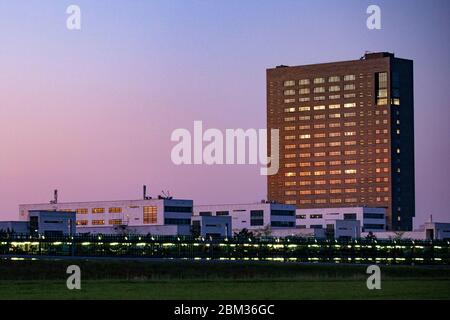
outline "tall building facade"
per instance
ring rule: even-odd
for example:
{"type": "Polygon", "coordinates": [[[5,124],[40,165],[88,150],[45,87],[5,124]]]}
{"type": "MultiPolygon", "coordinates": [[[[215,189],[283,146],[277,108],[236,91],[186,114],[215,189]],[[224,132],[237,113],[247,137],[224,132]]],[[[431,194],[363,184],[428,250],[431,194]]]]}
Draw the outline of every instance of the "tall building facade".
{"type": "Polygon", "coordinates": [[[391,230],[411,230],[415,213],[414,148],[414,131],[413,64],[411,60],[396,58],[391,52],[367,53],[358,60],[290,67],[280,66],[267,70],[267,119],[268,129],[279,129],[280,170],[277,174],[268,177],[268,200],[294,205],[298,208],[320,208],[358,206],[386,207],[387,227],[391,230]]]}

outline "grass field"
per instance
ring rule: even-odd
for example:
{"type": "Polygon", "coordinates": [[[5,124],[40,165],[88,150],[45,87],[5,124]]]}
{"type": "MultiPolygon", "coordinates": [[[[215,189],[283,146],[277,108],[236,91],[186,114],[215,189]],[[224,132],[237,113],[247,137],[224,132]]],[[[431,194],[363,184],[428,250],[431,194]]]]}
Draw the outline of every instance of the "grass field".
{"type": "Polygon", "coordinates": [[[391,280],[382,282],[382,290],[367,290],[365,281],[351,280],[297,280],[267,279],[255,280],[210,280],[206,281],[194,280],[145,281],[97,280],[89,280],[82,282],[82,289],[71,291],[66,288],[64,281],[1,281],[0,286],[0,299],[164,299],[198,299],[202,300],[213,299],[349,299],[450,299],[450,280],[391,280]]]}
{"type": "Polygon", "coordinates": [[[208,299],[450,299],[450,267],[381,266],[382,274],[381,290],[367,290],[366,283],[365,265],[318,265],[283,263],[235,263],[176,261],[126,261],[122,260],[100,261],[85,260],[73,261],[58,260],[20,261],[0,260],[0,299],[199,299],[203,300],[208,299]],[[67,290],[65,269],[72,264],[78,264],[82,271],[81,290],[67,290]]]}

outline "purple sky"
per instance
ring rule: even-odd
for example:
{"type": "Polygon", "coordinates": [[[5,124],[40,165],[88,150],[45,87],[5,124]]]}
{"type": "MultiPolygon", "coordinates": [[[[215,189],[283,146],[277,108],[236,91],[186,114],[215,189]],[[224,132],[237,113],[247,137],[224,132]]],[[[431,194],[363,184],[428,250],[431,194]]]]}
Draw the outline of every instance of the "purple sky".
{"type": "Polygon", "coordinates": [[[357,59],[367,50],[395,52],[396,56],[413,59],[415,64],[416,190],[417,225],[433,214],[435,220],[450,220],[450,144],[448,140],[450,136],[450,45],[447,37],[450,26],[450,1],[274,1],[246,0],[172,1],[50,0],[0,1],[0,219],[18,219],[18,203],[48,202],[54,188],[59,188],[61,201],[103,200],[140,198],[142,184],[148,183],[152,196],[169,189],[175,197],[192,198],[198,203],[229,203],[258,201],[266,197],[265,177],[259,176],[259,166],[174,166],[170,159],[171,147],[170,134],[176,128],[192,128],[194,120],[203,120],[205,128],[265,128],[265,69],[281,64],[293,65],[357,59]],[[70,31],[65,28],[66,6],[77,3],[82,9],[82,31],[70,31]],[[382,15],[382,31],[366,29],[366,9],[369,4],[379,4],[382,15]]]}

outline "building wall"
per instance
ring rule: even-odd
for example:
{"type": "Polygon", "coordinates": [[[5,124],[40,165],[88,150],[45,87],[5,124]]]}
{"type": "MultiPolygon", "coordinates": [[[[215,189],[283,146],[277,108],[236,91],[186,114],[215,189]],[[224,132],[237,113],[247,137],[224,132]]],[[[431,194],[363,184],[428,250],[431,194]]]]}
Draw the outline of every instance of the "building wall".
{"type": "Polygon", "coordinates": [[[46,210],[75,211],[77,220],[77,228],[81,229],[85,227],[102,227],[118,225],[124,225],[132,227],[147,225],[155,225],[174,224],[174,220],[166,220],[173,219],[183,221],[186,225],[190,225],[190,221],[192,214],[193,200],[159,199],[152,199],[150,200],[137,200],[107,201],[77,202],[50,204],[46,203],[42,204],[25,204],[19,206],[19,214],[20,220],[28,220],[29,210],[46,210]],[[186,211],[190,208],[190,212],[177,212],[171,208],[186,208],[186,211]],[[148,210],[147,218],[151,218],[146,220],[146,210],[148,210]]]}
{"type": "Polygon", "coordinates": [[[17,234],[28,234],[29,232],[29,227],[28,222],[24,221],[0,221],[0,232],[5,232],[9,231],[14,233],[17,234]]]}
{"type": "Polygon", "coordinates": [[[213,205],[198,205],[194,206],[194,215],[203,215],[208,214],[214,216],[226,213],[232,218],[232,226],[233,232],[239,232],[243,229],[247,229],[251,231],[261,230],[265,228],[290,228],[295,227],[295,207],[293,206],[280,204],[260,203],[256,203],[254,204],[235,204],[213,205]],[[292,213],[291,215],[279,215],[273,214],[278,211],[292,213]]]}
{"type": "Polygon", "coordinates": [[[412,61],[394,58],[392,53],[367,54],[359,60],[290,67],[281,66],[267,70],[267,117],[268,129],[280,129],[280,169],[277,175],[268,176],[268,188],[269,200],[295,205],[299,208],[318,208],[352,206],[386,207],[389,229],[411,230],[414,214],[414,166],[412,61]],[[391,79],[395,72],[400,78],[400,96],[395,97],[391,79]],[[324,78],[324,83],[314,83],[314,79],[324,78]],[[387,88],[377,88],[379,83],[385,84],[387,88]],[[302,79],[308,79],[310,84],[302,84],[302,79]],[[386,75],[386,82],[378,81],[386,75]],[[385,97],[377,97],[377,93],[385,94],[385,97]],[[314,92],[322,87],[325,92],[314,92]],[[330,91],[338,87],[340,91],[330,91]],[[339,77],[335,83],[333,77],[339,77]]]}
{"type": "Polygon", "coordinates": [[[340,208],[321,208],[299,209],[296,210],[296,226],[299,228],[313,228],[319,226],[326,228],[327,224],[327,220],[351,220],[350,215],[354,216],[359,223],[361,231],[373,232],[378,231],[384,231],[386,228],[386,208],[355,207],[342,207],[340,208]],[[380,218],[376,218],[379,214],[380,218]]]}
{"type": "Polygon", "coordinates": [[[165,235],[169,236],[178,235],[190,235],[190,225],[149,225],[147,226],[115,226],[93,227],[89,227],[77,228],[77,233],[84,234],[90,234],[94,235],[101,234],[110,234],[125,235],[130,234],[137,235],[165,235]]]}
{"type": "Polygon", "coordinates": [[[216,236],[224,238],[225,237],[232,237],[232,223],[231,216],[194,216],[192,219],[192,225],[196,222],[199,224],[200,230],[200,237],[216,236]]]}
{"type": "Polygon", "coordinates": [[[76,233],[76,216],[75,212],[46,211],[29,211],[29,217],[30,233],[33,234],[41,234],[39,235],[51,234],[72,235],[76,233]],[[34,230],[32,219],[36,219],[38,224],[38,228],[34,230]]]}

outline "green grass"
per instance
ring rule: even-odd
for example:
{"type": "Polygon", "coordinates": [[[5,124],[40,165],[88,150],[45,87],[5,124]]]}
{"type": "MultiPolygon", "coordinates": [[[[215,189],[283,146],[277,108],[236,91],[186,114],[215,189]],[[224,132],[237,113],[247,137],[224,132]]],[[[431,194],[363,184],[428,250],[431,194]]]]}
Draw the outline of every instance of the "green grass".
{"type": "Polygon", "coordinates": [[[229,263],[223,262],[188,261],[123,260],[119,259],[107,260],[18,260],[0,259],[0,299],[201,299],[383,299],[450,299],[450,266],[381,266],[381,290],[368,290],[366,286],[366,265],[337,265],[282,263],[244,262],[229,263]],[[81,290],[68,290],[66,286],[66,268],[73,263],[81,267],[81,290]]]}
{"type": "Polygon", "coordinates": [[[212,299],[450,299],[450,279],[444,280],[392,280],[382,281],[382,290],[368,290],[364,281],[358,280],[282,280],[254,279],[252,280],[212,280],[208,281],[192,280],[178,280],[156,281],[91,280],[83,281],[81,290],[69,291],[65,285],[65,281],[46,280],[36,281],[0,281],[0,299],[164,299],[199,299],[203,300],[212,299]]]}

